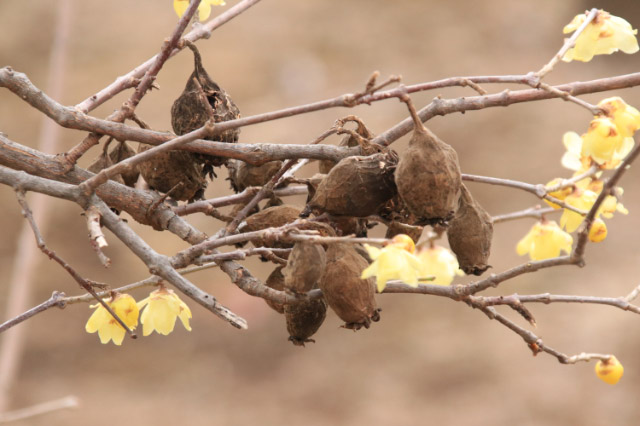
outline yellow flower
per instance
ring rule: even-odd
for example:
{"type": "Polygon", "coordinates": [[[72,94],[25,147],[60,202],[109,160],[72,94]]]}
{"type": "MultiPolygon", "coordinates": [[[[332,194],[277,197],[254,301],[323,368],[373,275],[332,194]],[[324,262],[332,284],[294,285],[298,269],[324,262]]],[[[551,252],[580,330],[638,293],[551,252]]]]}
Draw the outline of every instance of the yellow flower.
{"type": "MultiPolygon", "coordinates": [[[[222,0],[202,0],[198,7],[198,13],[200,21],[204,21],[210,16],[211,10],[211,6],[219,5],[224,6],[226,3],[222,0]]],[[[190,3],[189,0],[173,0],[173,6],[175,11],[179,17],[182,17],[190,3]]]]}
{"type": "Polygon", "coordinates": [[[418,251],[417,256],[422,264],[422,271],[421,276],[435,276],[434,280],[429,283],[443,286],[450,285],[456,275],[465,275],[459,268],[458,260],[450,251],[443,247],[437,246],[432,247],[425,247],[418,251]]]}
{"type": "Polygon", "coordinates": [[[563,136],[563,143],[566,149],[566,151],[561,160],[562,165],[567,169],[575,171],[576,175],[584,172],[591,167],[592,161],[590,157],[582,155],[582,146],[583,142],[581,137],[575,132],[566,132],[563,136]]]}
{"type": "MultiPolygon", "coordinates": [[[[114,344],[121,345],[126,332],[124,328],[111,315],[101,304],[94,304],[90,308],[97,308],[90,317],[86,324],[85,328],[88,333],[94,333],[97,331],[102,344],[106,344],[112,339],[114,344]]],[[[117,293],[110,301],[106,301],[107,304],[130,329],[135,329],[138,322],[139,310],[134,299],[130,295],[117,293]]]]}
{"type": "Polygon", "coordinates": [[[598,211],[598,215],[602,214],[601,215],[606,218],[609,219],[613,217],[613,213],[617,211],[622,214],[627,215],[628,211],[620,202],[619,204],[617,197],[612,195],[608,195],[604,200],[601,205],[598,211]]]}
{"type": "Polygon", "coordinates": [[[622,365],[615,356],[611,356],[608,361],[604,361],[600,360],[596,363],[595,368],[595,372],[598,378],[599,378],[606,383],[613,385],[619,381],[623,375],[624,369],[622,365]]]}
{"type": "Polygon", "coordinates": [[[372,260],[374,262],[362,271],[361,278],[364,279],[376,276],[376,280],[378,292],[382,292],[388,280],[400,280],[409,285],[413,286],[417,286],[422,268],[420,262],[412,252],[415,247],[411,238],[403,234],[394,237],[391,243],[381,249],[364,244],[364,246],[372,260]]]}
{"type": "Polygon", "coordinates": [[[143,326],[143,336],[149,336],[154,330],[163,335],[167,335],[174,330],[176,319],[179,317],[183,325],[188,331],[192,331],[188,321],[192,316],[189,307],[175,294],[173,290],[165,288],[161,288],[150,293],[149,297],[139,302],[138,306],[141,311],[146,306],[141,316],[140,321],[143,326]]]}
{"type": "MultiPolygon", "coordinates": [[[[605,54],[610,54],[615,52],[621,50],[625,53],[631,54],[637,52],[639,48],[637,40],[635,36],[637,33],[627,21],[621,18],[611,15],[604,11],[600,10],[594,20],[590,22],[582,33],[577,38],[575,46],[567,51],[562,60],[568,62],[575,60],[586,62],[590,61],[594,55],[605,54]]],[[[586,14],[582,14],[577,16],[562,30],[565,34],[573,32],[579,28],[586,18],[586,14]]]]}
{"type": "Polygon", "coordinates": [[[587,133],[582,136],[583,143],[581,152],[583,156],[589,156],[597,163],[603,165],[614,160],[614,156],[620,157],[620,153],[625,147],[625,139],[622,135],[613,121],[607,117],[597,117],[592,120],[589,126],[587,133]]]}
{"type": "MultiPolygon", "coordinates": [[[[547,194],[551,196],[560,200],[564,200],[568,195],[572,193],[573,190],[572,187],[566,187],[549,193],[547,194]]],[[[547,183],[545,186],[548,188],[555,186],[562,183],[563,179],[561,178],[555,178],[547,183]]],[[[550,201],[544,198],[544,202],[555,209],[561,208],[561,206],[550,201]]]]}
{"type": "Polygon", "coordinates": [[[604,110],[607,116],[611,118],[619,130],[623,137],[631,137],[640,127],[640,112],[635,108],[629,105],[620,97],[613,97],[602,100],[597,105],[604,110]]]}
{"type": "Polygon", "coordinates": [[[590,241],[595,242],[600,242],[606,239],[608,231],[606,225],[602,219],[598,218],[594,220],[594,221],[589,231],[588,237],[590,241]]]}
{"type": "MultiPolygon", "coordinates": [[[[589,211],[595,202],[598,195],[592,191],[582,189],[578,187],[570,195],[565,198],[564,202],[571,206],[584,211],[589,211]]],[[[566,209],[565,208],[560,220],[560,226],[570,233],[575,231],[580,225],[584,219],[582,215],[576,212],[566,209]]]]}
{"type": "Polygon", "coordinates": [[[562,251],[570,253],[573,241],[572,236],[561,229],[555,221],[545,221],[536,223],[527,234],[524,238],[519,241],[516,249],[518,254],[522,256],[528,253],[531,260],[541,260],[558,257],[562,251]]]}

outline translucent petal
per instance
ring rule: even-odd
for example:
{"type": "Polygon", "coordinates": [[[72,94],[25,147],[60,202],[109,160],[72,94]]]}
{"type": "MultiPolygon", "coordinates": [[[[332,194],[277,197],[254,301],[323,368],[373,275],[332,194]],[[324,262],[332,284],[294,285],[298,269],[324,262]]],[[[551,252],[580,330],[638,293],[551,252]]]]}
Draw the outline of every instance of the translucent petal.
{"type": "Polygon", "coordinates": [[[178,16],[178,17],[182,17],[186,11],[189,5],[189,1],[187,0],[174,0],[173,2],[173,6],[174,10],[178,16]]]}
{"type": "Polygon", "coordinates": [[[563,29],[563,33],[567,34],[573,32],[583,23],[586,18],[585,14],[579,14],[574,17],[570,23],[566,25],[563,29]]]}
{"type": "Polygon", "coordinates": [[[85,329],[88,333],[94,333],[99,330],[102,326],[108,322],[111,316],[108,312],[102,305],[98,305],[96,310],[92,314],[86,324],[85,329]]]}
{"type": "Polygon", "coordinates": [[[202,1],[198,7],[198,13],[200,21],[205,21],[210,16],[211,12],[211,4],[208,4],[210,3],[206,1],[202,1]]]}
{"type": "Polygon", "coordinates": [[[381,249],[378,248],[364,243],[364,247],[368,254],[371,259],[373,260],[377,259],[381,252],[381,249]]]}
{"type": "Polygon", "coordinates": [[[418,257],[422,264],[422,276],[435,276],[434,280],[429,282],[432,284],[441,285],[450,285],[459,269],[457,260],[449,250],[439,246],[435,246],[420,250],[418,257]]]}

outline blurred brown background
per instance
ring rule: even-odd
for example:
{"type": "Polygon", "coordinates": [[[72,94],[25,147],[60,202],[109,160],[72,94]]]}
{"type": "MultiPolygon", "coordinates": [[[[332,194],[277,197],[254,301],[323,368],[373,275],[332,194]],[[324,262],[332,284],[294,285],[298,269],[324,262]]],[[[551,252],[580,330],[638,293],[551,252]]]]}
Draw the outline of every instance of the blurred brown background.
{"type": "MultiPolygon", "coordinates": [[[[122,347],[100,344],[97,337],[83,332],[90,310],[86,304],[43,313],[23,325],[27,335],[24,355],[9,407],[18,408],[72,394],[80,397],[81,407],[15,423],[38,425],[86,424],[343,425],[379,424],[562,425],[637,424],[640,369],[640,318],[611,307],[574,305],[531,306],[539,324],[536,331],[548,345],[568,354],[587,352],[615,353],[627,369],[625,376],[615,388],[599,381],[593,373],[594,363],[564,366],[544,353],[534,358],[520,337],[465,305],[430,297],[395,295],[378,296],[383,321],[357,333],[339,328],[340,322],[331,312],[312,344],[302,349],[289,344],[283,318],[258,300],[233,288],[225,275],[214,269],[189,277],[251,323],[248,331],[237,331],[187,299],[194,315],[191,334],[178,325],[173,334],[125,341],[122,347]]],[[[231,94],[244,116],[314,101],[360,90],[373,70],[402,75],[405,85],[460,75],[520,74],[539,69],[562,46],[562,27],[586,8],[601,7],[640,27],[640,3],[619,1],[590,4],[576,0],[560,2],[380,0],[317,1],[265,0],[198,43],[210,75],[231,94]]],[[[541,183],[571,173],[561,168],[562,134],[569,130],[584,132],[591,117],[576,105],[553,100],[436,118],[427,124],[458,150],[463,172],[541,183]]],[[[156,53],[177,22],[169,0],[114,0],[103,2],[75,1],[63,104],[73,106],[156,53]]],[[[632,168],[624,178],[625,202],[632,214],[608,220],[609,236],[604,243],[588,246],[587,268],[557,267],[510,281],[489,294],[544,293],[621,296],[638,285],[640,191],[638,170],[632,168]]],[[[1,0],[0,5],[0,66],[10,65],[44,89],[57,2],[37,0],[1,0]]],[[[146,268],[109,234],[112,268],[104,270],[88,246],[85,224],[76,205],[55,200],[50,210],[51,224],[45,236],[49,245],[87,277],[116,287],[147,277],[146,268]]],[[[329,110],[241,129],[241,142],[306,143],[331,126],[335,119],[355,112],[378,134],[407,116],[406,108],[395,99],[353,109],[329,110]]],[[[157,79],[161,89],[146,96],[137,111],[154,129],[170,130],[169,108],[183,88],[192,66],[192,55],[187,50],[167,63],[157,79]]],[[[7,288],[22,219],[12,189],[0,186],[0,283],[0,318],[5,318],[7,288]]],[[[19,143],[35,147],[41,116],[6,90],[0,90],[0,130],[19,143]]],[[[619,53],[587,63],[560,64],[547,80],[551,83],[585,80],[638,71],[639,58],[619,53]]],[[[533,223],[528,219],[497,225],[491,262],[496,273],[526,260],[515,254],[515,245],[533,223]]],[[[492,215],[526,208],[539,202],[532,195],[507,188],[473,184],[469,188],[492,215]]],[[[55,290],[79,295],[76,285],[61,268],[41,255],[31,305],[41,302],[55,290]]],[[[178,238],[131,224],[157,250],[168,255],[185,246],[178,238]]],[[[469,89],[448,89],[413,96],[420,108],[436,95],[447,97],[474,95],[469,89]]],[[[230,193],[225,170],[206,192],[209,197],[230,193]]],[[[194,224],[209,234],[218,229],[221,223],[201,215],[192,218],[194,224]]],[[[129,91],[91,113],[104,118],[130,95],[129,91]]],[[[61,151],[75,144],[85,135],[64,129],[61,151]]],[[[615,92],[631,104],[640,107],[640,88],[615,92]]],[[[253,258],[245,264],[261,279],[270,269],[253,258]]],[[[85,167],[99,151],[94,148],[80,163],[85,167]]],[[[584,96],[594,103],[612,93],[584,96]]],[[[402,151],[407,142],[406,136],[393,147],[402,151]]],[[[149,292],[144,289],[133,293],[140,300],[149,292]]],[[[303,173],[314,173],[316,165],[309,165],[303,173]]],[[[485,86],[493,93],[504,87],[485,86]]],[[[503,310],[523,326],[524,321],[503,310]]]]}

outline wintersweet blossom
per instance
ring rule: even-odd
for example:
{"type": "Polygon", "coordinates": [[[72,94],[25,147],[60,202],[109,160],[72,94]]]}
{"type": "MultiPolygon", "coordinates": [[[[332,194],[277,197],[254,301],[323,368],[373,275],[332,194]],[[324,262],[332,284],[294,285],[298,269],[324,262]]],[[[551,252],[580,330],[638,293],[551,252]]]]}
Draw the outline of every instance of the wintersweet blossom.
{"type": "Polygon", "coordinates": [[[582,155],[582,138],[575,132],[566,132],[563,136],[563,141],[566,151],[561,160],[561,164],[566,168],[575,171],[577,175],[586,172],[592,164],[591,157],[582,155]]]}
{"type": "Polygon", "coordinates": [[[400,280],[409,285],[413,286],[417,286],[421,275],[422,267],[421,263],[413,253],[415,246],[410,237],[401,233],[392,239],[391,243],[381,249],[365,244],[364,246],[373,261],[373,263],[363,270],[361,277],[364,279],[375,276],[378,292],[382,292],[384,289],[388,280],[400,280]]]}
{"type": "MultiPolygon", "coordinates": [[[[198,13],[200,21],[205,21],[210,16],[211,10],[211,6],[221,5],[222,7],[226,4],[224,0],[202,0],[198,7],[198,13]]],[[[173,6],[175,11],[179,17],[182,17],[189,5],[189,0],[173,0],[173,6]]]]}
{"type": "Polygon", "coordinates": [[[429,283],[443,286],[450,285],[456,275],[465,275],[459,268],[459,264],[455,257],[447,248],[435,245],[421,248],[416,254],[422,265],[422,277],[431,276],[436,278],[429,283]]]}
{"type": "Polygon", "coordinates": [[[622,365],[615,356],[611,356],[608,360],[604,361],[600,360],[596,363],[595,368],[595,372],[598,378],[607,383],[613,385],[619,381],[623,375],[624,369],[622,365]]]}
{"type": "MultiPolygon", "coordinates": [[[[622,203],[619,202],[617,197],[613,195],[607,195],[603,201],[597,213],[608,219],[612,218],[614,212],[617,212],[626,215],[629,213],[622,203]]],[[[621,196],[622,188],[615,188],[618,190],[618,194],[621,196]]]]}
{"type": "MultiPolygon", "coordinates": [[[[622,18],[611,15],[607,12],[600,10],[594,20],[589,23],[584,30],[578,37],[574,47],[568,50],[562,59],[566,62],[574,60],[586,62],[590,61],[595,55],[604,54],[610,54],[620,50],[628,54],[636,53],[639,49],[638,42],[635,36],[637,33],[627,21],[622,18]]],[[[567,34],[575,31],[582,25],[586,18],[586,14],[581,14],[574,17],[572,21],[564,27],[563,32],[567,34]]]]}
{"type": "Polygon", "coordinates": [[[588,237],[591,242],[600,242],[606,239],[608,233],[607,228],[605,223],[602,219],[598,218],[594,220],[589,231],[588,237]]]}
{"type": "MultiPolygon", "coordinates": [[[[563,143],[566,149],[561,161],[562,165],[567,169],[575,171],[574,176],[581,174],[587,171],[594,161],[590,155],[583,154],[583,139],[586,135],[580,136],[574,132],[566,132],[563,137],[563,143]]],[[[599,163],[602,169],[614,169],[618,167],[622,161],[634,147],[635,142],[632,137],[624,137],[617,150],[614,150],[610,160],[599,163]]]]}
{"type": "MultiPolygon", "coordinates": [[[[595,192],[576,187],[572,193],[565,198],[564,202],[568,205],[584,211],[589,211],[595,202],[598,196],[595,192]]],[[[584,216],[574,211],[565,208],[560,220],[560,226],[570,233],[575,231],[580,225],[584,219],[584,216]]]]}
{"type": "MultiPolygon", "coordinates": [[[[572,187],[565,187],[552,192],[548,192],[548,195],[553,197],[562,201],[573,191],[572,187]]],[[[546,188],[550,188],[560,184],[563,182],[563,178],[555,178],[548,182],[545,186],[546,188]]],[[[544,198],[544,202],[555,209],[561,208],[561,206],[550,201],[544,198]]]]}
{"type": "MultiPolygon", "coordinates": [[[[125,335],[126,331],[108,311],[100,304],[90,305],[91,308],[97,308],[90,317],[86,324],[85,328],[88,333],[94,333],[97,331],[102,344],[107,344],[111,339],[115,345],[121,345],[125,335]]],[[[105,302],[126,325],[131,329],[135,329],[138,322],[139,310],[133,297],[127,294],[116,293],[112,299],[105,302]]]]}
{"type": "Polygon", "coordinates": [[[535,224],[527,234],[518,243],[516,249],[517,253],[522,256],[528,253],[531,260],[541,260],[558,257],[562,251],[570,253],[573,242],[572,236],[561,229],[555,221],[543,221],[535,224]]]}
{"type": "Polygon", "coordinates": [[[620,97],[611,97],[603,100],[598,103],[598,107],[604,110],[606,115],[611,118],[614,123],[623,137],[632,137],[636,131],[640,128],[640,111],[629,105],[620,97]]]}
{"type": "Polygon", "coordinates": [[[188,306],[177,296],[173,290],[162,287],[150,293],[149,297],[139,302],[137,307],[141,310],[144,309],[140,318],[143,328],[143,336],[149,336],[154,330],[160,334],[167,335],[174,330],[176,319],[179,317],[183,325],[188,331],[192,331],[188,321],[192,316],[191,312],[188,306]]]}
{"type": "MultiPolygon", "coordinates": [[[[615,158],[619,159],[625,156],[621,154],[626,148],[625,138],[622,135],[613,121],[607,117],[597,117],[592,120],[589,126],[587,133],[582,136],[582,150],[581,154],[584,156],[589,156],[597,163],[601,165],[611,164],[615,158]]],[[[609,169],[614,167],[605,167],[609,169]]]]}

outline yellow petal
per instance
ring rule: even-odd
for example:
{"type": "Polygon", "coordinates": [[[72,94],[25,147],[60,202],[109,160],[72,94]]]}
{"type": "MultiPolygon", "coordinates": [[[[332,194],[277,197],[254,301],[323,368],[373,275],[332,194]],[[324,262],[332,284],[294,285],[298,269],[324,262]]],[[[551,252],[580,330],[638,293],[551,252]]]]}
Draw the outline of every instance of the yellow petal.
{"type": "Polygon", "coordinates": [[[595,372],[598,378],[599,378],[606,383],[613,385],[619,381],[623,375],[624,369],[622,365],[615,356],[611,356],[609,360],[604,362],[601,360],[598,361],[595,366],[595,372]]]}
{"type": "Polygon", "coordinates": [[[174,10],[178,16],[178,17],[182,17],[186,11],[189,5],[189,1],[187,0],[174,0],[173,2],[173,6],[174,10]]]}
{"type": "Polygon", "coordinates": [[[599,219],[595,219],[589,231],[588,237],[590,241],[595,242],[600,242],[607,238],[607,229],[606,225],[603,220],[599,219]]]}
{"type": "Polygon", "coordinates": [[[211,10],[211,4],[206,1],[202,1],[198,7],[198,13],[200,21],[205,21],[210,16],[211,10]]]}

